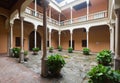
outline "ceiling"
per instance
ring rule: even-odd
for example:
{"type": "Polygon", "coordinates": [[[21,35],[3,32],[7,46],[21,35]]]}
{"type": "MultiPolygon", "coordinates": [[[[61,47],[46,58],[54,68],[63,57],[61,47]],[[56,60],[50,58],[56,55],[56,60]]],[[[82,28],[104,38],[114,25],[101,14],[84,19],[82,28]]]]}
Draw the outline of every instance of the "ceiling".
{"type": "Polygon", "coordinates": [[[13,6],[14,5],[16,4],[18,0],[0,0],[0,7],[2,7],[2,8],[10,10],[13,6]]]}

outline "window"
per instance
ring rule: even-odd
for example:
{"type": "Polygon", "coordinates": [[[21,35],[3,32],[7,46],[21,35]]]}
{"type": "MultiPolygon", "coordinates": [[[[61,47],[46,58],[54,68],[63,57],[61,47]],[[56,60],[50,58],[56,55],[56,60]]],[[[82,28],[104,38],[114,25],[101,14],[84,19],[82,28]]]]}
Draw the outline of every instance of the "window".
{"type": "Polygon", "coordinates": [[[16,37],[16,47],[20,46],[21,43],[20,38],[21,37],[16,37]]]}
{"type": "Polygon", "coordinates": [[[87,47],[87,40],[82,40],[82,47],[87,47]]]}

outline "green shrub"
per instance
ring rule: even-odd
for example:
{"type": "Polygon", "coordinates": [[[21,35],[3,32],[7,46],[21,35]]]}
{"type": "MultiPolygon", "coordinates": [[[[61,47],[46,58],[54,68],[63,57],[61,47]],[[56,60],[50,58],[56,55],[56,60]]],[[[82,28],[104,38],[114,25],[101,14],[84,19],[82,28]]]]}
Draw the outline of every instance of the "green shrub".
{"type": "Polygon", "coordinates": [[[24,56],[27,56],[28,55],[28,51],[24,51],[24,56]]]}
{"type": "Polygon", "coordinates": [[[17,48],[14,48],[12,49],[14,57],[17,58],[19,58],[20,54],[20,50],[22,49],[15,47],[17,48]]]}
{"type": "Polygon", "coordinates": [[[111,51],[107,50],[104,50],[100,52],[97,54],[97,59],[98,63],[106,66],[110,64],[112,61],[112,56],[111,51]]]}
{"type": "Polygon", "coordinates": [[[109,67],[106,67],[102,65],[99,65],[94,67],[88,72],[89,80],[88,82],[91,83],[120,83],[120,72],[113,70],[109,67]]]}
{"type": "Polygon", "coordinates": [[[72,53],[73,52],[73,48],[71,47],[68,48],[68,53],[72,53]]]}
{"type": "Polygon", "coordinates": [[[83,48],[83,54],[85,55],[89,55],[90,53],[90,49],[88,48],[83,48]]]}
{"type": "Polygon", "coordinates": [[[47,64],[49,72],[54,75],[59,75],[61,68],[65,65],[65,61],[63,57],[59,54],[56,54],[48,56],[47,64]]]}
{"type": "Polygon", "coordinates": [[[62,46],[58,46],[58,51],[62,51],[62,46]]]}
{"type": "Polygon", "coordinates": [[[53,47],[49,47],[49,52],[53,52],[54,47],[53,49],[53,47]]]}
{"type": "Polygon", "coordinates": [[[37,52],[41,49],[37,47],[36,48],[32,48],[33,52],[37,52]]]}

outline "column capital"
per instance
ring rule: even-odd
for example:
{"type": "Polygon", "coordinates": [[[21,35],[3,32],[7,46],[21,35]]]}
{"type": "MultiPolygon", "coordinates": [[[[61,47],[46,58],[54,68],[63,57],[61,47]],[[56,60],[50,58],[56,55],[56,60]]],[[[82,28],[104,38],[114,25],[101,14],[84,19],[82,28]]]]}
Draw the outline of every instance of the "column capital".
{"type": "Polygon", "coordinates": [[[70,34],[72,34],[73,33],[73,29],[70,29],[70,34]]]}
{"type": "Polygon", "coordinates": [[[20,20],[24,20],[24,17],[22,16],[21,15],[20,20]]]}
{"type": "Polygon", "coordinates": [[[49,33],[53,32],[52,31],[52,29],[49,29],[49,33]]]}
{"type": "Polygon", "coordinates": [[[60,30],[58,34],[59,34],[60,36],[61,32],[60,30]]]}

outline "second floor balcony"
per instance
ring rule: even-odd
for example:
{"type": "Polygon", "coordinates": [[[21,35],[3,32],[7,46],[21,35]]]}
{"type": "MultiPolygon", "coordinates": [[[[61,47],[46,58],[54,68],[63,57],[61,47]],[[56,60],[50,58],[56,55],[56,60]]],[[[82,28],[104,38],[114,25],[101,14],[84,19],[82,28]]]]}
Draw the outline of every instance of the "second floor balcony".
{"type": "MultiPolygon", "coordinates": [[[[47,16],[47,22],[53,24],[57,26],[64,26],[73,24],[87,21],[100,19],[105,18],[109,17],[108,16],[108,14],[107,10],[103,10],[105,11],[101,11],[90,14],[88,16],[86,15],[75,18],[74,17],[71,21],[71,19],[59,22],[59,21],[54,19],[47,16]],[[88,18],[87,19],[87,17],[88,17],[88,18]]],[[[27,7],[25,11],[25,13],[33,16],[42,20],[43,18],[43,14],[37,11],[35,14],[35,10],[32,9],[27,7]]]]}

